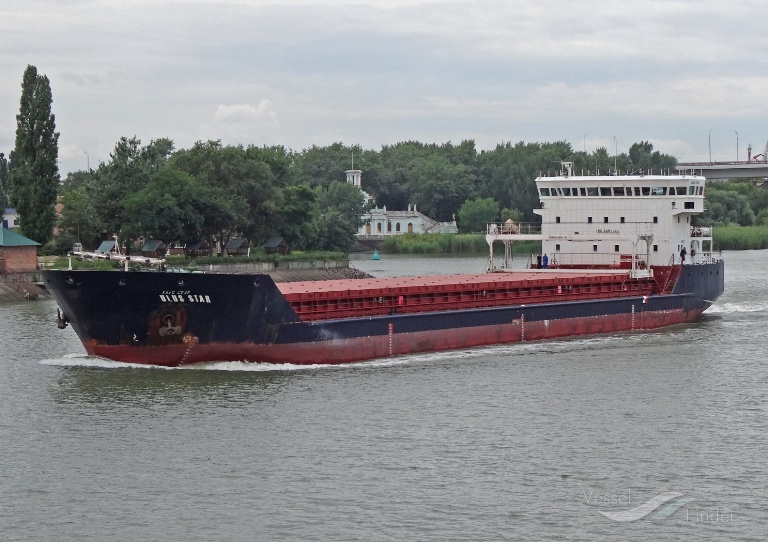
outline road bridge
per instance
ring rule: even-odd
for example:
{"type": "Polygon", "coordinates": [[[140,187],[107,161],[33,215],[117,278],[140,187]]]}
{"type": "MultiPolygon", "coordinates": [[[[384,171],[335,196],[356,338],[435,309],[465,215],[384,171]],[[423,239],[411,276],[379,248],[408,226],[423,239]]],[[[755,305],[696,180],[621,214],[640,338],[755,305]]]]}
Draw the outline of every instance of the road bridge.
{"type": "Polygon", "coordinates": [[[707,180],[738,179],[763,178],[768,178],[768,161],[733,161],[731,162],[710,162],[688,163],[678,163],[676,168],[679,173],[693,173],[704,176],[707,180]]]}

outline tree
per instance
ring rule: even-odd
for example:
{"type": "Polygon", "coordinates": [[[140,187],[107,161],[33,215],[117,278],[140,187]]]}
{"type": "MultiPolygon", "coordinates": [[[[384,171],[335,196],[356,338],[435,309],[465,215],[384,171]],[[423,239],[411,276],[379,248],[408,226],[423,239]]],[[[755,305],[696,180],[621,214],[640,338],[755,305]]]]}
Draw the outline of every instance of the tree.
{"type": "Polygon", "coordinates": [[[737,224],[744,226],[749,226],[753,224],[755,220],[754,214],[749,204],[748,197],[733,190],[717,190],[708,185],[705,200],[707,210],[697,219],[696,224],[703,226],[737,224]]]}
{"type": "Polygon", "coordinates": [[[323,250],[348,251],[355,242],[355,235],[362,224],[362,216],[364,208],[364,197],[359,188],[345,182],[333,182],[326,190],[321,187],[316,188],[316,213],[314,221],[316,233],[315,247],[323,250]]]}
{"type": "Polygon", "coordinates": [[[487,223],[498,221],[499,215],[499,204],[491,198],[477,198],[473,200],[466,200],[459,210],[458,214],[459,218],[459,228],[462,233],[466,233],[485,232],[487,223]]]}
{"type": "Polygon", "coordinates": [[[4,210],[8,204],[9,176],[8,165],[8,161],[3,153],[0,153],[0,210],[4,210]]]}
{"type": "Polygon", "coordinates": [[[25,236],[44,244],[51,239],[56,219],[55,207],[59,177],[58,168],[58,143],[59,133],[55,131],[55,118],[51,111],[52,97],[49,80],[46,76],[38,74],[34,66],[28,65],[23,77],[20,111],[17,117],[17,125],[15,146],[10,156],[10,173],[11,199],[20,217],[20,224],[25,236]]]}
{"type": "Polygon", "coordinates": [[[63,208],[59,228],[62,233],[81,243],[88,249],[96,245],[100,238],[102,227],[93,205],[93,201],[86,186],[81,186],[65,193],[62,197],[63,208]]]}

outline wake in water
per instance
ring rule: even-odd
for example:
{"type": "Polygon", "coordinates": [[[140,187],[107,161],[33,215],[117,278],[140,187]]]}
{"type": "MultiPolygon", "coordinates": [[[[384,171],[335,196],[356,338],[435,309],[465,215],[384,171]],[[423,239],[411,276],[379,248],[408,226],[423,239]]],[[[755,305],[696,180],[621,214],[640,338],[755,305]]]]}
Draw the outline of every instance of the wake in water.
{"type": "Polygon", "coordinates": [[[409,363],[409,359],[404,357],[381,359],[343,364],[316,364],[306,365],[292,364],[254,363],[239,361],[225,361],[200,363],[178,367],[167,367],[158,365],[126,363],[83,354],[70,354],[61,358],[40,360],[40,364],[63,367],[81,367],[111,369],[159,369],[172,371],[185,370],[202,370],[256,372],[285,371],[298,371],[324,369],[339,369],[351,367],[363,368],[372,367],[386,367],[405,364],[409,363]]]}
{"type": "Polygon", "coordinates": [[[717,303],[708,309],[704,314],[722,314],[743,313],[768,312],[768,302],[759,300],[748,302],[739,302],[717,303]]]}

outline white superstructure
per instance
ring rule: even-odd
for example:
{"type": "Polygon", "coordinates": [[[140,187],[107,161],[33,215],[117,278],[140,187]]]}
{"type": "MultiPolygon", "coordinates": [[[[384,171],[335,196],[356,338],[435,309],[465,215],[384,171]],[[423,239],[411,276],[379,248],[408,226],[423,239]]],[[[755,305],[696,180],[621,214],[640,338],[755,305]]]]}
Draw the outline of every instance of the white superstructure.
{"type": "Polygon", "coordinates": [[[542,217],[540,232],[526,233],[526,225],[516,225],[518,235],[502,231],[503,225],[489,225],[489,243],[497,239],[506,243],[527,239],[541,239],[543,254],[547,254],[550,265],[574,267],[628,267],[640,271],[655,265],[681,264],[681,253],[684,249],[685,263],[703,263],[712,260],[712,228],[693,228],[692,217],[704,211],[705,178],[697,175],[643,175],[573,176],[571,163],[564,163],[558,176],[540,176],[535,180],[541,207],[533,211],[542,217]]]}

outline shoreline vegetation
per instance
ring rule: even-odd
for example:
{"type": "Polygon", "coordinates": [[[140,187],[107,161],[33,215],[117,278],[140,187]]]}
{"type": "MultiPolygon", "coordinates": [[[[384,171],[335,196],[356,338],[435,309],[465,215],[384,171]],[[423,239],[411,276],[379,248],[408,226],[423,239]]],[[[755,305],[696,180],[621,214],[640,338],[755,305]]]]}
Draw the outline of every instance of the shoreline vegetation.
{"type": "MultiPolygon", "coordinates": [[[[391,254],[464,254],[487,253],[488,247],[484,234],[405,234],[386,238],[379,252],[391,254]]],[[[713,242],[715,250],[751,250],[768,249],[768,226],[749,226],[729,225],[727,226],[715,226],[713,230],[713,242]]],[[[512,253],[517,254],[534,254],[541,250],[541,243],[534,241],[519,241],[512,244],[512,253]]]]}

